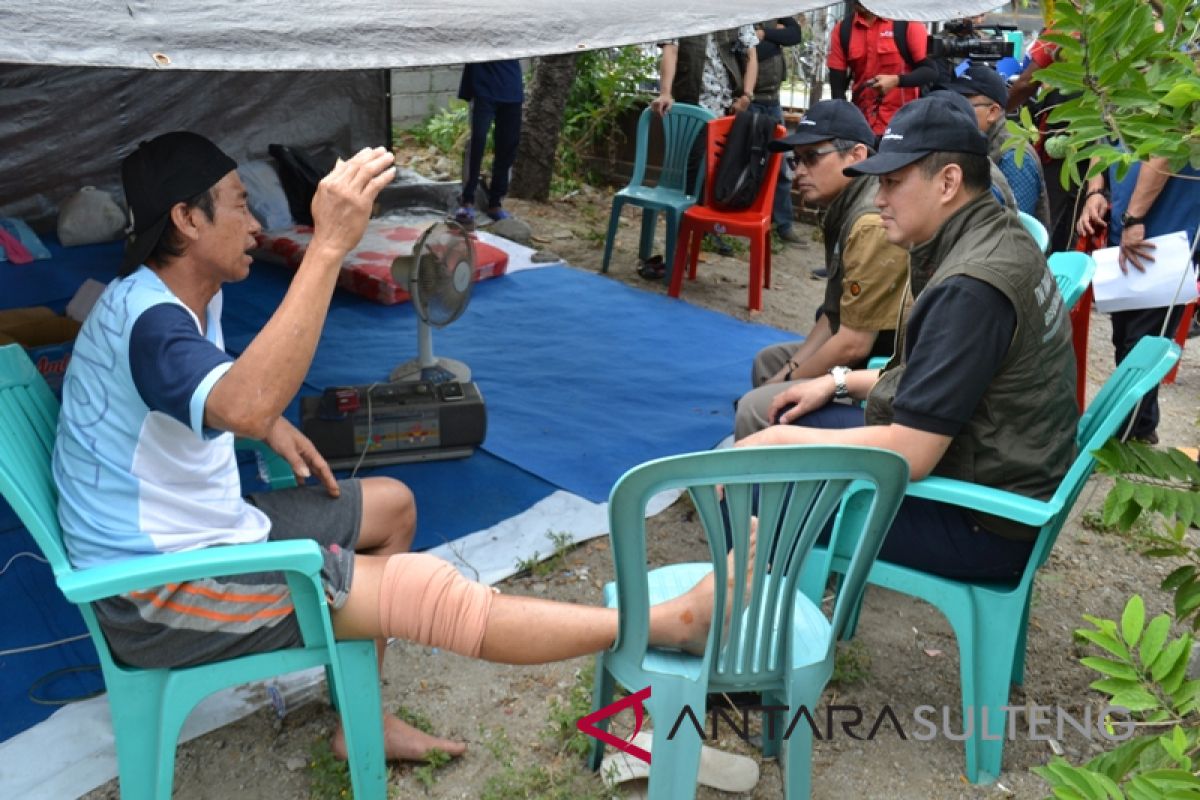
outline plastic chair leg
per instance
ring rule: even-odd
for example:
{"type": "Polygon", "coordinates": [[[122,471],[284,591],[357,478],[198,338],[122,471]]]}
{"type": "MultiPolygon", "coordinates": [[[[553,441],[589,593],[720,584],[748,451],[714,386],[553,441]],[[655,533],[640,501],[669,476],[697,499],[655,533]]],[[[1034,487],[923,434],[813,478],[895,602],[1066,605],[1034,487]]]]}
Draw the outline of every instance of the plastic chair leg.
{"type": "MultiPolygon", "coordinates": [[[[606,668],[604,655],[603,651],[596,656],[592,711],[596,711],[612,703],[615,687],[615,681],[606,668]]],[[[594,771],[599,769],[604,753],[604,742],[594,737],[591,742],[588,760],[588,767],[594,771]]],[[[603,730],[607,730],[608,718],[597,721],[596,726],[603,730]]]]}
{"type": "Polygon", "coordinates": [[[772,252],[770,226],[764,231],[764,254],[764,288],[771,289],[772,265],[772,252]]]}
{"type": "Polygon", "coordinates": [[[642,213],[642,219],[639,244],[639,258],[643,260],[649,258],[652,254],[654,241],[654,237],[657,221],[657,210],[650,208],[643,208],[642,213]]]}
{"type": "Polygon", "coordinates": [[[1032,594],[1027,596],[1023,611],[1020,625],[1017,632],[1018,637],[1014,654],[1011,678],[1011,683],[1023,686],[1024,670],[1027,644],[1026,640],[1028,629],[1032,594]]]}
{"type": "Polygon", "coordinates": [[[959,648],[963,715],[963,726],[972,734],[965,740],[966,774],[969,781],[976,784],[993,782],[1000,776],[1003,754],[1006,714],[1002,709],[1008,704],[1013,662],[1009,656],[1018,639],[1017,624],[1021,617],[1016,608],[992,605],[986,627],[979,618],[972,602],[951,618],[959,648]]]}
{"type": "Polygon", "coordinates": [[[695,280],[697,275],[697,269],[705,231],[699,228],[694,228],[692,232],[689,248],[690,253],[688,275],[688,280],[695,280]]]}
{"type": "Polygon", "coordinates": [[[811,797],[812,728],[802,719],[792,730],[783,745],[781,756],[785,800],[807,800],[811,797]]]}
{"type": "Polygon", "coordinates": [[[666,271],[663,278],[665,283],[670,284],[673,278],[674,270],[674,261],[679,231],[680,214],[671,210],[664,212],[666,231],[664,254],[664,262],[666,266],[666,271]]]}
{"type": "Polygon", "coordinates": [[[170,737],[164,729],[164,710],[165,680],[146,680],[147,675],[136,683],[137,688],[129,687],[109,694],[113,733],[116,745],[121,798],[135,800],[171,797],[174,768],[174,756],[178,727],[170,737]],[[113,698],[119,696],[123,698],[139,698],[137,703],[114,703],[113,698]]]}
{"type": "Polygon", "coordinates": [[[751,236],[750,257],[750,272],[748,284],[748,307],[750,311],[760,311],[762,307],[762,300],[764,257],[763,253],[765,248],[762,235],[751,236]]]}
{"type": "Polygon", "coordinates": [[[699,711],[705,707],[705,694],[702,687],[689,681],[663,681],[654,686],[652,695],[646,703],[654,724],[651,753],[655,762],[668,768],[651,769],[648,790],[648,800],[694,800],[696,792],[702,743],[689,723],[684,722],[672,740],[667,737],[678,715],[686,703],[701,718],[699,711]]]}
{"type": "Polygon", "coordinates": [[[605,241],[605,246],[601,270],[602,273],[607,273],[611,259],[612,251],[620,217],[620,211],[624,203],[620,197],[614,197],[611,208],[610,218],[605,241]]]}
{"type": "Polygon", "coordinates": [[[691,253],[695,243],[695,230],[685,217],[681,224],[678,240],[682,247],[677,246],[670,271],[670,279],[668,291],[668,295],[672,297],[679,297],[681,291],[683,278],[687,270],[687,263],[691,257],[691,253]]]}
{"type": "Polygon", "coordinates": [[[379,679],[375,641],[341,642],[338,646],[341,656],[342,680],[338,690],[347,750],[351,755],[349,764],[353,793],[356,798],[387,800],[387,772],[384,742],[384,726],[378,692],[379,679]]]}

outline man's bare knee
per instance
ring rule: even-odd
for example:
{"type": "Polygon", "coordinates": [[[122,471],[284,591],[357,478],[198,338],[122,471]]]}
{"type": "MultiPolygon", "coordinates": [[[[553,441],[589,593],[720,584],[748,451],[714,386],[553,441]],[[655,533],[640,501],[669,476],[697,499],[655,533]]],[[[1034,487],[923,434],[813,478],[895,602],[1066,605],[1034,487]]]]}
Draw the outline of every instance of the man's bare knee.
{"type": "Polygon", "coordinates": [[[395,479],[379,477],[365,480],[363,486],[362,542],[366,551],[381,555],[406,552],[411,548],[416,522],[416,503],[412,491],[403,483],[395,479]]]}

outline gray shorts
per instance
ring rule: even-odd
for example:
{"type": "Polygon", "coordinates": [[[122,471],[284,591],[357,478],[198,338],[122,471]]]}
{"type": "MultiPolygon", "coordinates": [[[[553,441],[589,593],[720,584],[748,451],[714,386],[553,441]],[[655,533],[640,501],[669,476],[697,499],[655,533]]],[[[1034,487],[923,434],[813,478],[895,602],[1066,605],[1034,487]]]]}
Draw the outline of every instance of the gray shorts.
{"type": "MultiPolygon", "coordinates": [[[[264,572],[166,585],[102,600],[93,605],[114,656],[126,664],[143,667],[172,667],[194,665],[298,645],[302,642],[286,580],[282,572],[264,572]]],[[[320,545],[324,559],[321,576],[330,604],[337,609],[346,601],[353,574],[354,554],[360,532],[362,513],[362,487],[357,479],[339,481],[341,496],[332,499],[322,486],[305,486],[248,496],[246,500],[260,509],[272,521],[268,540],[314,539],[320,545]]]]}

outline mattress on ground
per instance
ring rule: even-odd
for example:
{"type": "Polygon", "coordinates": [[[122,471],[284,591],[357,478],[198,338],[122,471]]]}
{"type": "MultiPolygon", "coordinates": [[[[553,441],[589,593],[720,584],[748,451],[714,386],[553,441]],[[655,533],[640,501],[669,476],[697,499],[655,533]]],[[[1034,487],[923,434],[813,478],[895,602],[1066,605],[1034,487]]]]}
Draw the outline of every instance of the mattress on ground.
{"type": "MultiPolygon", "coordinates": [[[[398,257],[411,255],[415,243],[424,229],[380,219],[371,219],[360,243],[346,256],[337,282],[341,288],[381,304],[388,305],[409,301],[410,296],[404,285],[396,284],[391,275],[391,263],[398,257]]],[[[311,226],[297,225],[287,228],[260,232],[256,237],[260,255],[296,269],[301,262],[314,232],[311,226]]],[[[473,281],[478,281],[503,275],[507,269],[508,257],[503,250],[474,239],[476,259],[473,281]]]]}

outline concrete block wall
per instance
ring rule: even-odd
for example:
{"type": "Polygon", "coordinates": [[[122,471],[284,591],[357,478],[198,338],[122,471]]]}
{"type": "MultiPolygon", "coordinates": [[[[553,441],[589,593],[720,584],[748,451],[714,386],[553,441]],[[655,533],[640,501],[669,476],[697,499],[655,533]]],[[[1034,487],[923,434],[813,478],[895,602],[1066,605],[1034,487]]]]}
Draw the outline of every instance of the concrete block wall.
{"type": "Polygon", "coordinates": [[[459,65],[438,67],[402,69],[392,70],[392,90],[391,109],[393,126],[402,129],[414,126],[436,111],[445,107],[456,97],[462,69],[459,65]]]}

